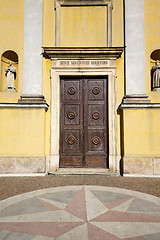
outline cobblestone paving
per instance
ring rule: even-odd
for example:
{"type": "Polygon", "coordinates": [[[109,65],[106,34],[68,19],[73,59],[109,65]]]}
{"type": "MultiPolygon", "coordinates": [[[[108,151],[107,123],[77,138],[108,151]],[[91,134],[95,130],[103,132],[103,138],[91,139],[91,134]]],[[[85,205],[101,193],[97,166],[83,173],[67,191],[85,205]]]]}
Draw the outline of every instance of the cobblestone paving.
{"type": "Polygon", "coordinates": [[[125,177],[119,176],[111,177],[103,175],[77,175],[73,176],[59,175],[48,175],[44,177],[0,177],[0,198],[1,200],[15,195],[39,189],[61,186],[85,185],[93,185],[102,186],[115,187],[137,191],[150,194],[155,196],[160,197],[160,178],[141,178],[125,177]]]}

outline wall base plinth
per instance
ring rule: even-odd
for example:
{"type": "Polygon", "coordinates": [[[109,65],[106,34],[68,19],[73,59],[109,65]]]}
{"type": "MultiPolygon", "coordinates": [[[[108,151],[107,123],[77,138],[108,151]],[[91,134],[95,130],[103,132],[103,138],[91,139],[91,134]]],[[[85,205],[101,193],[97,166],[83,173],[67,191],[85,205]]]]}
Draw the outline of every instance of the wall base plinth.
{"type": "Polygon", "coordinates": [[[0,175],[7,174],[17,175],[17,174],[21,175],[34,174],[45,174],[46,172],[46,161],[45,157],[0,157],[0,175]]]}
{"type": "Polygon", "coordinates": [[[123,175],[126,176],[139,176],[148,177],[148,176],[160,177],[160,157],[124,157],[123,160],[123,175]]]}

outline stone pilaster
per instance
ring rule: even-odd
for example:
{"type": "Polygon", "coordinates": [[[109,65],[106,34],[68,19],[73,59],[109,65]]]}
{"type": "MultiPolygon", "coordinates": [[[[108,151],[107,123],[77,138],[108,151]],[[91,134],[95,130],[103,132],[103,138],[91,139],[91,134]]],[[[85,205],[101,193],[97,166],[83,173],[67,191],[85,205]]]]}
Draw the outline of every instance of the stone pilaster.
{"type": "Polygon", "coordinates": [[[42,95],[43,76],[42,63],[42,57],[43,33],[43,0],[35,0],[37,1],[29,0],[24,0],[24,40],[23,63],[23,94],[19,100],[19,102],[32,102],[36,101],[37,103],[44,102],[44,98],[42,95]]]}
{"type": "Polygon", "coordinates": [[[126,47],[125,52],[126,66],[125,64],[126,74],[126,78],[125,93],[126,95],[124,99],[125,102],[129,101],[130,102],[146,102],[150,101],[147,98],[146,94],[145,73],[145,39],[144,16],[144,0],[125,0],[125,43],[126,47]]]}

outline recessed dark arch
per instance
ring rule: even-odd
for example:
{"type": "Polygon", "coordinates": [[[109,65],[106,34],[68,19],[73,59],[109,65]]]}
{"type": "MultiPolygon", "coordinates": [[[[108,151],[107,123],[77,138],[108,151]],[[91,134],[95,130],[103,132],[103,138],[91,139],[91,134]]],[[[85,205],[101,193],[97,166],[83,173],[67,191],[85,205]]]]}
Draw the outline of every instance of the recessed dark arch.
{"type": "Polygon", "coordinates": [[[13,62],[18,63],[18,57],[17,53],[11,50],[9,50],[5,51],[2,55],[2,57],[6,57],[5,58],[9,60],[7,61],[12,61],[13,62]]]}
{"type": "Polygon", "coordinates": [[[154,61],[159,60],[160,62],[160,49],[158,49],[154,50],[151,54],[151,59],[156,60],[154,61]]]}

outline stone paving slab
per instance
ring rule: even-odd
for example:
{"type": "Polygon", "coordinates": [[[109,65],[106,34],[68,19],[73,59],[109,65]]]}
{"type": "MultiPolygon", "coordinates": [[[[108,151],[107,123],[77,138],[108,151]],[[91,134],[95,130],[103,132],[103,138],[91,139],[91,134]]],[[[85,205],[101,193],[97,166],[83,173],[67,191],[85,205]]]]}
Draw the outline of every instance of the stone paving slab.
{"type": "Polygon", "coordinates": [[[147,194],[125,189],[99,186],[64,186],[38,190],[16,196],[0,201],[0,240],[49,240],[53,239],[62,240],[147,240],[160,240],[160,198],[147,194]]]}

